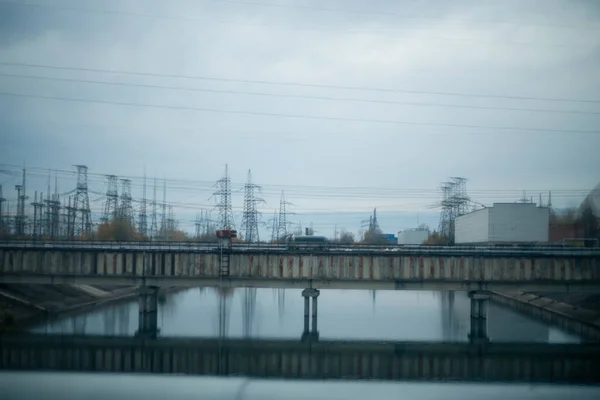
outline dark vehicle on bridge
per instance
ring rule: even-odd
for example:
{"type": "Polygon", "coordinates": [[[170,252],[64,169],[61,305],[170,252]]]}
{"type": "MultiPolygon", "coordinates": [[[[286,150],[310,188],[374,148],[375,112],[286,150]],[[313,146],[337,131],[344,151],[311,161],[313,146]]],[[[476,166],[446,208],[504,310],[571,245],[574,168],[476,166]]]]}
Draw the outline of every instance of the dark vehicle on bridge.
{"type": "Polygon", "coordinates": [[[310,249],[321,250],[325,250],[329,248],[329,241],[327,237],[321,236],[314,236],[310,235],[304,236],[288,235],[285,240],[287,250],[303,250],[310,249]]]}

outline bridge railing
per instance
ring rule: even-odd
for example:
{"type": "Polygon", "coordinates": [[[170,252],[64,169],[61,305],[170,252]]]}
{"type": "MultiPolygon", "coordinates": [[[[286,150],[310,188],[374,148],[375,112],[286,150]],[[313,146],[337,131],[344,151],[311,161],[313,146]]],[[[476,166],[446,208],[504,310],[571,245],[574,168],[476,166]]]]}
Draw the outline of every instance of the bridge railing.
{"type": "MultiPolygon", "coordinates": [[[[366,253],[370,252],[388,254],[405,253],[432,254],[459,254],[463,253],[476,254],[544,254],[574,256],[600,256],[600,249],[545,245],[525,246],[465,246],[461,245],[453,246],[397,245],[380,245],[325,243],[305,244],[295,249],[289,249],[285,244],[269,243],[247,243],[239,242],[232,245],[233,251],[278,251],[301,252],[312,251],[319,252],[366,253]]],[[[118,251],[122,250],[157,251],[175,251],[179,252],[194,251],[209,251],[218,249],[218,243],[184,241],[144,241],[128,242],[106,241],[61,240],[53,241],[29,240],[10,240],[8,241],[0,241],[0,248],[60,249],[84,250],[85,249],[118,251]]]]}

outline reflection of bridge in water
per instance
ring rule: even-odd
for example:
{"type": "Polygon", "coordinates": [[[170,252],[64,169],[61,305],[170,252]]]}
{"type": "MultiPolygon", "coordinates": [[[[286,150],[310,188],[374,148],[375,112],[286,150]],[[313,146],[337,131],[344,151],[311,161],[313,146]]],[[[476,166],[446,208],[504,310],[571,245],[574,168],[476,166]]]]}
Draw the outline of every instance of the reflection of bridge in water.
{"type": "Polygon", "coordinates": [[[460,343],[305,340],[262,340],[203,338],[158,338],[90,336],[23,335],[19,336],[0,336],[0,369],[35,370],[169,373],[203,375],[245,376],[263,378],[310,379],[370,379],[396,381],[444,380],[506,382],[559,382],[600,383],[600,345],[543,344],[521,343],[460,343]]]}
{"type": "MultiPolygon", "coordinates": [[[[486,333],[488,338],[492,341],[519,342],[548,342],[550,335],[550,326],[543,322],[521,314],[516,311],[491,301],[487,304],[486,333]]],[[[463,340],[470,330],[469,318],[471,309],[466,292],[439,292],[440,303],[442,335],[444,341],[450,341],[463,340]]]]}

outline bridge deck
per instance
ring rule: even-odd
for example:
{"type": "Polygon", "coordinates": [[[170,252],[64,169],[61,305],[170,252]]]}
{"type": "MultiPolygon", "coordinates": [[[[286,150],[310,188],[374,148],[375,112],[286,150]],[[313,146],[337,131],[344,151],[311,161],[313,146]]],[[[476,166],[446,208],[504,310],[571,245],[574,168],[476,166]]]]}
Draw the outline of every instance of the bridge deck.
{"type": "Polygon", "coordinates": [[[600,252],[561,252],[549,250],[516,251],[468,249],[415,249],[408,251],[379,251],[374,253],[371,249],[346,252],[339,248],[334,252],[292,252],[272,248],[236,247],[229,256],[228,276],[222,277],[220,253],[208,246],[203,250],[170,250],[148,247],[116,249],[104,249],[95,244],[87,247],[67,248],[46,247],[40,244],[30,248],[0,247],[0,282],[23,283],[65,283],[170,286],[203,286],[302,287],[333,288],[446,290],[550,290],[555,291],[600,290],[600,252]]]}

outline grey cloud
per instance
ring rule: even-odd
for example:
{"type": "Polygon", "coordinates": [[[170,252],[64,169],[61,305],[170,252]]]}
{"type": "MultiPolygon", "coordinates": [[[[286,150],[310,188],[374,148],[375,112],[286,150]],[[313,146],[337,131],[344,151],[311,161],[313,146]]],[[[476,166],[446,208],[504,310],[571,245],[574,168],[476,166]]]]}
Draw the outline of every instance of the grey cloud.
{"type": "MultiPolygon", "coordinates": [[[[372,11],[368,13],[334,12],[211,1],[156,1],[104,2],[93,6],[74,1],[50,2],[65,7],[122,10],[117,14],[23,8],[1,5],[0,61],[170,74],[416,90],[598,100],[600,64],[598,26],[599,8],[595,2],[551,1],[542,8],[529,1],[488,2],[388,1],[352,1],[290,1],[285,4],[372,11]],[[164,15],[189,19],[139,18],[129,14],[164,15]]],[[[368,119],[480,125],[479,129],[241,115],[0,96],[1,131],[12,151],[1,154],[4,162],[21,164],[24,159],[35,160],[35,166],[64,168],[84,162],[95,172],[140,175],[145,164],[150,175],[216,181],[228,161],[235,182],[242,182],[249,167],[260,184],[419,188],[432,190],[449,175],[467,176],[472,189],[584,189],[596,185],[600,163],[596,154],[600,141],[598,134],[568,133],[572,130],[597,130],[599,116],[377,104],[179,91],[0,77],[0,91],[37,95],[201,108],[368,119]],[[566,130],[562,133],[493,130],[484,126],[510,126],[566,130]]],[[[597,105],[400,93],[385,93],[152,77],[0,66],[0,73],[274,93],[523,108],[574,109],[599,112],[597,105]]],[[[343,207],[366,209],[375,206],[428,210],[431,198],[390,202],[343,199],[343,207]]],[[[340,199],[298,199],[298,208],[339,210],[340,199]]],[[[277,207],[277,195],[270,193],[265,211],[277,207]]],[[[172,199],[186,199],[187,193],[172,193],[172,199]]],[[[206,202],[204,192],[195,197],[206,202]]]]}

